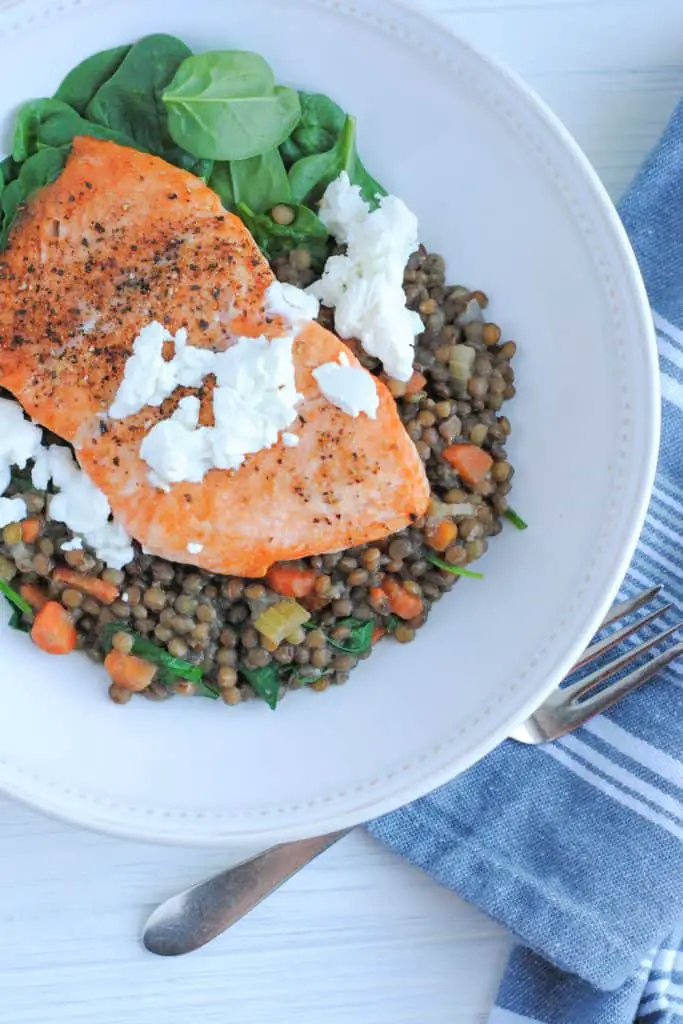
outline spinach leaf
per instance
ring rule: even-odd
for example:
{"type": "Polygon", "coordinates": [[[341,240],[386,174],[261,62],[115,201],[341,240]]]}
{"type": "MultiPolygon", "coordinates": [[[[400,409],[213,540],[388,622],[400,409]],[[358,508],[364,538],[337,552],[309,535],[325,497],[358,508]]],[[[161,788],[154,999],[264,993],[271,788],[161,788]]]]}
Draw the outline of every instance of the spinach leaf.
{"type": "Polygon", "coordinates": [[[93,54],[74,67],[63,79],[55,94],[55,99],[63,101],[79,113],[83,114],[96,92],[116,71],[131,49],[131,45],[124,45],[93,54]]]}
{"type": "Polygon", "coordinates": [[[509,507],[504,513],[504,517],[514,525],[519,530],[525,530],[528,528],[528,524],[513,508],[509,507]]]}
{"type": "Polygon", "coordinates": [[[61,101],[53,99],[41,99],[29,103],[22,107],[18,115],[13,139],[12,154],[14,161],[20,163],[42,148],[69,146],[75,136],[82,135],[115,141],[124,145],[130,145],[131,140],[124,134],[91,122],[82,117],[72,108],[61,101]]]}
{"type": "Polygon", "coordinates": [[[185,170],[194,174],[207,184],[212,174],[214,167],[214,161],[199,159],[177,146],[173,145],[164,151],[163,158],[169,162],[185,170]]]}
{"type": "Polygon", "coordinates": [[[179,678],[190,681],[195,685],[197,695],[217,699],[219,695],[218,691],[203,681],[203,668],[193,665],[183,659],[172,656],[165,650],[133,631],[127,623],[120,621],[113,621],[104,625],[101,636],[104,651],[111,651],[113,636],[119,632],[125,632],[133,638],[132,653],[158,666],[158,677],[164,686],[173,685],[179,678]]]}
{"type": "Polygon", "coordinates": [[[256,156],[279,146],[290,135],[301,114],[298,93],[287,87],[275,86],[272,70],[264,59],[256,54],[239,51],[210,51],[184,60],[162,97],[168,113],[168,127],[173,140],[180,146],[199,157],[218,160],[241,160],[256,156]]]}
{"type": "Polygon", "coordinates": [[[336,640],[330,636],[327,641],[329,645],[346,653],[358,655],[364,653],[372,647],[372,639],[375,623],[373,619],[365,621],[353,618],[343,618],[336,625],[345,626],[351,630],[350,634],[345,640],[336,640]]]}
{"type": "Polygon", "coordinates": [[[7,600],[11,605],[22,613],[29,616],[33,616],[33,610],[30,604],[2,578],[0,578],[0,592],[7,600]]]}
{"type": "Polygon", "coordinates": [[[160,155],[172,145],[161,95],[183,61],[192,54],[189,48],[180,40],[170,35],[156,34],[144,38],[132,46],[114,73],[101,85],[88,104],[86,110],[86,118],[126,135],[138,148],[160,155]]]}
{"type": "Polygon", "coordinates": [[[273,711],[277,708],[281,683],[279,670],[271,664],[262,668],[254,669],[240,667],[239,672],[255,691],[269,706],[273,711]]]}
{"type": "Polygon", "coordinates": [[[453,565],[432,553],[427,553],[424,558],[438,568],[453,575],[465,577],[480,580],[484,579],[484,574],[467,569],[457,565],[453,565]]]}
{"type": "Polygon", "coordinates": [[[305,156],[327,151],[335,145],[344,127],[345,115],[341,107],[325,95],[300,92],[301,118],[293,132],[280,148],[286,164],[290,165],[305,156]]]}
{"type": "Polygon", "coordinates": [[[274,148],[261,155],[245,159],[219,163],[209,184],[220,196],[224,206],[234,209],[238,203],[243,203],[256,213],[261,213],[282,202],[287,203],[290,198],[290,187],[284,163],[278,149],[274,148]]]}
{"type": "Polygon", "coordinates": [[[0,208],[2,215],[0,226],[0,249],[6,245],[11,228],[22,205],[36,190],[54,181],[62,171],[68,155],[68,147],[41,149],[32,155],[22,164],[17,178],[8,184],[0,195],[0,208]]]}
{"type": "Polygon", "coordinates": [[[8,156],[0,162],[0,192],[2,192],[3,188],[16,178],[19,170],[18,166],[11,156],[8,156]]]}
{"type": "Polygon", "coordinates": [[[329,253],[330,239],[327,229],[314,212],[307,207],[300,205],[292,205],[296,217],[290,225],[277,224],[268,213],[257,214],[243,203],[238,203],[237,212],[269,261],[296,248],[304,248],[310,253],[313,267],[319,269],[323,266],[329,253]]]}
{"type": "Polygon", "coordinates": [[[22,613],[9,599],[5,598],[11,609],[11,614],[7,624],[11,628],[29,634],[31,631],[31,627],[30,623],[27,623],[22,613]]]}
{"type": "Polygon", "coordinates": [[[362,197],[374,207],[378,201],[378,196],[386,195],[386,191],[367,171],[360,160],[356,148],[356,119],[348,115],[338,140],[330,150],[303,157],[291,166],[289,174],[293,203],[311,204],[320,198],[325,189],[342,171],[346,171],[352,184],[360,186],[362,197]]]}

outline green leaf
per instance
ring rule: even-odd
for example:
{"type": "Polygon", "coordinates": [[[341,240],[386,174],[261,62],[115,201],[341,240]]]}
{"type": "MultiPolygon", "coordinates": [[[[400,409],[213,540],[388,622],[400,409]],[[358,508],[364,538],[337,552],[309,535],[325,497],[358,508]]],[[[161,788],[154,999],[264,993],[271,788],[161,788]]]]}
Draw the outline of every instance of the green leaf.
{"type": "Polygon", "coordinates": [[[0,195],[0,208],[2,215],[0,230],[0,249],[6,246],[11,228],[22,206],[36,190],[54,181],[62,171],[68,155],[68,147],[41,149],[28,158],[21,166],[18,177],[7,185],[0,195]]]}
{"type": "Polygon", "coordinates": [[[213,160],[204,160],[195,157],[180,147],[173,145],[163,151],[163,158],[169,162],[185,170],[194,174],[207,184],[213,172],[214,164],[213,160]]]}
{"type": "Polygon", "coordinates": [[[278,669],[271,664],[262,668],[256,669],[251,669],[244,667],[239,667],[239,672],[255,691],[269,706],[273,711],[277,708],[281,683],[281,679],[278,669]]]}
{"type": "Polygon", "coordinates": [[[103,649],[107,652],[112,649],[112,640],[115,633],[124,632],[131,636],[133,640],[132,653],[159,667],[159,680],[166,686],[170,686],[180,678],[195,683],[197,695],[209,697],[216,700],[220,693],[202,680],[204,670],[199,666],[193,665],[183,659],[172,656],[165,650],[133,631],[127,623],[120,621],[113,621],[104,625],[101,635],[103,649]]]}
{"type": "Polygon", "coordinates": [[[320,269],[324,264],[330,249],[330,238],[326,227],[313,211],[304,206],[292,205],[295,215],[294,221],[288,225],[277,224],[268,213],[258,214],[241,202],[237,207],[237,212],[251,233],[266,257],[271,262],[277,257],[285,254],[296,248],[305,248],[310,254],[314,268],[320,269]]]}
{"type": "Polygon", "coordinates": [[[239,203],[243,203],[256,213],[262,213],[279,203],[288,203],[291,197],[289,182],[283,160],[278,149],[274,148],[260,155],[243,160],[233,160],[229,164],[233,201],[235,206],[239,203]]]}
{"type": "Polygon", "coordinates": [[[344,127],[345,113],[335,102],[325,95],[300,92],[301,119],[292,133],[281,146],[281,152],[286,164],[290,165],[305,156],[327,151],[335,145],[344,127]]]}
{"type": "Polygon", "coordinates": [[[509,521],[519,530],[525,530],[528,528],[528,524],[524,521],[514,509],[508,508],[504,513],[504,517],[509,521]]]}
{"type": "Polygon", "coordinates": [[[386,191],[366,170],[357,154],[356,145],[356,125],[355,118],[347,116],[341,133],[335,145],[328,151],[303,157],[290,167],[289,176],[293,202],[309,205],[320,199],[326,188],[342,171],[346,171],[352,184],[360,186],[362,197],[374,207],[378,204],[378,196],[386,195],[386,191]]]}
{"type": "Polygon", "coordinates": [[[227,161],[221,161],[214,164],[213,171],[208,183],[211,188],[217,193],[225,209],[234,211],[236,208],[231,170],[231,163],[227,161]]]}
{"type": "Polygon", "coordinates": [[[11,614],[7,624],[10,628],[26,633],[30,633],[31,629],[31,625],[26,622],[21,612],[9,599],[5,598],[11,610],[11,614]]]}
{"type": "Polygon", "coordinates": [[[9,602],[15,608],[23,614],[33,616],[33,610],[30,604],[2,578],[0,578],[0,592],[9,602]]]}
{"type": "Polygon", "coordinates": [[[88,121],[66,104],[54,99],[44,99],[31,102],[22,107],[18,114],[13,141],[13,157],[16,162],[22,162],[42,148],[58,148],[71,145],[75,136],[84,135],[117,142],[123,145],[131,145],[131,140],[125,134],[88,121]]]}
{"type": "Polygon", "coordinates": [[[93,54],[74,67],[63,79],[55,94],[55,99],[63,101],[82,115],[97,91],[116,71],[131,49],[131,45],[124,45],[93,54]]]}
{"type": "Polygon", "coordinates": [[[338,621],[337,626],[347,626],[351,631],[350,636],[343,640],[337,640],[330,636],[328,640],[329,645],[346,653],[359,655],[370,649],[372,645],[372,637],[375,624],[374,620],[365,621],[352,618],[345,618],[338,621]]]}
{"type": "MultiPolygon", "coordinates": [[[[86,116],[90,120],[124,134],[139,148],[161,156],[174,142],[169,134],[166,113],[160,96],[185,59],[191,56],[191,51],[182,41],[170,35],[156,34],[144,38],[132,46],[116,70],[99,88],[87,105],[86,116]]],[[[194,156],[205,156],[196,152],[194,156]]]]}
{"type": "Polygon", "coordinates": [[[425,554],[426,560],[430,562],[441,570],[446,571],[454,575],[480,580],[484,578],[483,574],[456,565],[452,565],[432,553],[425,554]]]}
{"type": "Polygon", "coordinates": [[[299,120],[301,111],[299,97],[295,90],[275,85],[272,71],[266,61],[259,55],[242,51],[211,51],[185,59],[162,96],[168,115],[168,125],[171,136],[177,144],[199,157],[217,160],[241,160],[256,156],[279,146],[288,137],[299,120]]]}

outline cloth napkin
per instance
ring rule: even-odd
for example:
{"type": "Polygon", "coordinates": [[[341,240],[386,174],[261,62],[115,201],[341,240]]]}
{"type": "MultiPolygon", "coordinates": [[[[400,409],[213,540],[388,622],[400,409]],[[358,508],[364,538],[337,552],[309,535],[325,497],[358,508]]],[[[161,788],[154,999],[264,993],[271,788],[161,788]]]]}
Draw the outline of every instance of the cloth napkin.
{"type": "MultiPolygon", "coordinates": [[[[539,749],[507,741],[458,779],[412,804],[371,823],[368,828],[378,838],[510,929],[523,944],[511,955],[490,1024],[626,1024],[640,1019],[651,1024],[683,1024],[683,663],[679,663],[574,734],[539,749]]],[[[671,626],[683,617],[683,102],[619,208],[645,278],[657,331],[663,398],[663,441],[654,495],[639,545],[620,594],[628,598],[649,585],[660,583],[674,608],[662,621],[671,626]]]]}

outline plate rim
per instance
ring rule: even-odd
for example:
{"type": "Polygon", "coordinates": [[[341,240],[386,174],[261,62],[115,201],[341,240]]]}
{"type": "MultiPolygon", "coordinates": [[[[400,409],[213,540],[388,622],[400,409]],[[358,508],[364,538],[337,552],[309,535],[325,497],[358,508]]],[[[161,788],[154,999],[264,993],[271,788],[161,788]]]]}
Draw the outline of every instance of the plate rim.
{"type": "MultiPolygon", "coordinates": [[[[369,780],[356,790],[358,798],[353,809],[324,811],[308,825],[287,824],[282,816],[289,808],[273,808],[262,814],[198,814],[131,807],[90,794],[75,792],[0,760],[0,790],[33,808],[73,824],[125,838],[182,845],[217,846],[278,842],[354,825],[399,807],[451,780],[492,750],[557,684],[594,631],[617,592],[637,544],[647,510],[656,472],[661,420],[659,377],[654,327],[645,288],[630,241],[602,182],[572,135],[536,92],[516,73],[440,24],[429,12],[417,10],[403,0],[306,0],[313,7],[326,8],[356,19],[374,21],[385,30],[390,27],[400,35],[437,33],[447,46],[458,48],[511,87],[564,151],[591,197],[593,212],[602,214],[614,265],[620,264],[621,281],[627,284],[635,332],[641,333],[648,366],[648,381],[640,396],[649,406],[649,421],[638,425],[649,432],[646,461],[630,520],[627,542],[602,591],[603,596],[573,644],[544,685],[519,704],[508,720],[486,736],[466,746],[442,765],[424,769],[418,778],[386,786],[383,796],[373,796],[373,783],[369,780]],[[209,830],[192,830],[191,820],[209,820],[209,830]],[[392,12],[407,27],[405,31],[387,21],[392,12]],[[35,791],[37,783],[42,787],[39,796],[35,791]]],[[[0,38],[30,26],[39,17],[57,17],[81,8],[105,7],[112,0],[69,0],[56,4],[38,0],[8,0],[0,6],[0,38]],[[11,25],[6,25],[10,14],[15,15],[11,25]]],[[[382,783],[401,775],[400,770],[383,775],[382,783]]],[[[427,766],[434,750],[418,760],[427,766]]]]}

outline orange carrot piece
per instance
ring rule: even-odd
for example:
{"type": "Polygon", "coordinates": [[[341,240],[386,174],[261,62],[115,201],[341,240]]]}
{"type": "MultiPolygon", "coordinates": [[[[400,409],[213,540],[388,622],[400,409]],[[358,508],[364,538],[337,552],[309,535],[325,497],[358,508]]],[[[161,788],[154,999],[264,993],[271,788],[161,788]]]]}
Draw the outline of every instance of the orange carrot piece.
{"type": "Polygon", "coordinates": [[[33,543],[39,536],[41,529],[41,523],[39,519],[35,518],[30,518],[25,520],[21,524],[22,534],[22,538],[25,543],[33,543]]]}
{"type": "Polygon", "coordinates": [[[415,370],[406,385],[405,395],[410,395],[423,390],[426,384],[426,377],[420,372],[415,370]]]}
{"type": "Polygon", "coordinates": [[[75,649],[77,637],[75,626],[69,614],[61,604],[55,601],[48,601],[36,614],[31,631],[31,637],[34,643],[42,650],[48,653],[60,655],[67,654],[75,649]]]}
{"type": "Polygon", "coordinates": [[[395,577],[387,576],[382,583],[382,588],[389,598],[391,612],[404,620],[408,620],[417,617],[423,610],[423,603],[421,598],[417,595],[410,593],[395,577]]]}
{"type": "Polygon", "coordinates": [[[64,567],[57,567],[52,574],[53,580],[63,583],[80,591],[94,598],[103,604],[109,605],[118,599],[120,592],[118,587],[113,584],[98,578],[85,576],[71,569],[64,567]]]}
{"type": "Polygon", "coordinates": [[[132,692],[138,692],[147,688],[154,678],[156,671],[156,666],[142,658],[113,649],[105,657],[104,666],[114,683],[132,692]]]}
{"type": "Polygon", "coordinates": [[[426,531],[426,542],[433,550],[440,551],[445,551],[454,541],[457,537],[458,531],[456,524],[449,519],[443,519],[432,527],[428,527],[426,531]]]}
{"type": "Polygon", "coordinates": [[[31,606],[34,610],[38,611],[42,609],[47,603],[49,599],[45,591],[38,585],[31,583],[25,583],[18,588],[21,595],[31,606]]]}
{"type": "Polygon", "coordinates": [[[313,591],[318,574],[315,570],[301,568],[281,563],[271,566],[266,575],[266,581],[271,589],[282,596],[296,599],[307,597],[313,591]]]}
{"type": "Polygon", "coordinates": [[[372,635],[371,642],[373,646],[378,642],[385,636],[386,632],[382,627],[376,626],[373,629],[372,635]]]}
{"type": "Polygon", "coordinates": [[[491,468],[493,460],[490,454],[474,444],[468,443],[458,443],[445,448],[442,454],[444,458],[456,471],[464,482],[473,487],[482,482],[491,468]]]}

